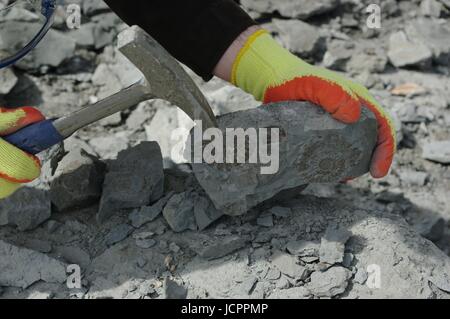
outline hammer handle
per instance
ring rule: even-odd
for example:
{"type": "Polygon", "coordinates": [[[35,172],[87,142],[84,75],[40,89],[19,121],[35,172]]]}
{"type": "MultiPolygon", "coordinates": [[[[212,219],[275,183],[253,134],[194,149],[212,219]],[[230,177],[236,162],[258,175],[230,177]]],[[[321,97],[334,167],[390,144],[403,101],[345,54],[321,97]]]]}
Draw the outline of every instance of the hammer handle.
{"type": "Polygon", "coordinates": [[[54,120],[45,120],[28,126],[12,134],[2,137],[3,139],[26,152],[35,155],[61,142],[66,138],[70,136],[78,130],[90,124],[144,101],[153,98],[147,94],[146,82],[139,82],[119,92],[96,103],[83,108],[67,116],[54,120]]]}

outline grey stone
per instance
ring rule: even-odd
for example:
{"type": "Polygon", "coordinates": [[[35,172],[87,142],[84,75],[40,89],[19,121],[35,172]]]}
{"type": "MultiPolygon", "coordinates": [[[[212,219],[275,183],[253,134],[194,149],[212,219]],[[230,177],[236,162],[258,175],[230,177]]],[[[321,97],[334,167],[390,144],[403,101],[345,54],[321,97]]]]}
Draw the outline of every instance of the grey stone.
{"type": "Polygon", "coordinates": [[[448,273],[439,273],[432,275],[429,279],[430,282],[443,291],[450,293],[450,277],[448,273]]]}
{"type": "Polygon", "coordinates": [[[308,270],[304,267],[298,264],[297,263],[297,258],[287,254],[277,252],[273,257],[272,264],[280,270],[284,274],[290,277],[295,279],[302,280],[306,279],[308,274],[308,270]]]}
{"type": "Polygon", "coordinates": [[[92,0],[83,0],[82,3],[82,7],[83,11],[87,16],[91,16],[97,14],[101,12],[110,11],[109,7],[108,7],[104,1],[92,0]]]}
{"type": "Polygon", "coordinates": [[[251,295],[258,281],[258,278],[254,276],[250,276],[250,277],[243,282],[242,281],[241,287],[244,293],[248,295],[251,295]]]}
{"type": "MultiPolygon", "coordinates": [[[[266,105],[256,109],[231,113],[218,118],[218,126],[226,137],[225,128],[240,128],[244,130],[257,128],[279,128],[280,142],[272,145],[279,145],[279,170],[275,173],[261,174],[262,170],[268,166],[260,163],[255,164],[249,163],[236,165],[231,163],[219,164],[193,163],[192,168],[199,183],[213,202],[216,208],[229,215],[239,215],[243,214],[253,207],[271,198],[283,190],[311,183],[339,182],[350,176],[356,177],[364,174],[369,170],[370,157],[376,141],[377,130],[374,116],[364,108],[360,121],[352,125],[346,125],[333,119],[321,109],[308,103],[298,102],[286,102],[284,103],[266,105]]],[[[248,153],[255,151],[255,144],[248,151],[240,150],[248,153]]],[[[194,141],[194,145],[202,141],[194,141]]]]}
{"type": "Polygon", "coordinates": [[[242,0],[241,4],[245,7],[259,13],[273,13],[276,11],[280,13],[284,17],[304,19],[331,11],[337,7],[339,3],[339,0],[305,0],[301,1],[293,0],[242,0]]]}
{"type": "Polygon", "coordinates": [[[394,66],[398,67],[413,66],[417,66],[425,68],[429,66],[431,62],[433,55],[430,49],[424,44],[420,41],[415,40],[410,38],[403,30],[398,32],[394,33],[390,36],[389,43],[388,56],[390,61],[394,66]]]}
{"type": "Polygon", "coordinates": [[[363,285],[367,280],[368,278],[368,274],[366,270],[362,268],[358,268],[353,280],[353,282],[363,285]]]}
{"type": "Polygon", "coordinates": [[[450,42],[448,41],[448,35],[450,31],[450,24],[448,20],[443,22],[436,19],[419,18],[413,20],[406,25],[405,31],[410,38],[428,48],[431,50],[434,61],[439,64],[446,66],[450,66],[450,42]]]}
{"type": "Polygon", "coordinates": [[[319,252],[320,261],[324,263],[332,265],[338,263],[342,263],[344,259],[345,245],[348,240],[351,236],[351,233],[346,229],[341,228],[337,229],[333,226],[329,226],[321,240],[319,252]]]}
{"type": "Polygon", "coordinates": [[[436,242],[440,240],[444,235],[446,226],[446,222],[443,218],[439,217],[429,217],[423,221],[414,225],[418,232],[424,237],[431,241],[436,242]]]}
{"type": "Polygon", "coordinates": [[[158,145],[153,142],[144,142],[134,147],[119,153],[118,158],[109,165],[109,170],[105,177],[99,212],[97,218],[99,222],[103,222],[120,209],[131,208],[136,208],[148,205],[162,197],[164,189],[164,176],[161,153],[158,145]]]}
{"type": "Polygon", "coordinates": [[[134,210],[130,213],[129,218],[131,223],[134,228],[139,228],[148,223],[156,219],[162,212],[164,207],[172,196],[174,193],[169,193],[152,205],[150,206],[145,206],[134,210]]]}
{"type": "Polygon", "coordinates": [[[319,29],[304,22],[296,20],[289,20],[273,19],[272,21],[274,28],[277,33],[281,43],[283,46],[293,53],[303,58],[313,57],[315,55],[321,52],[325,47],[324,37],[320,34],[319,29]]]}
{"type": "Polygon", "coordinates": [[[54,175],[54,179],[51,183],[50,192],[51,199],[60,212],[86,207],[95,203],[100,199],[102,192],[102,188],[106,166],[105,164],[81,149],[75,149],[67,153],[59,163],[54,175]]]}
{"type": "Polygon", "coordinates": [[[15,225],[21,231],[33,230],[50,218],[51,214],[51,204],[50,197],[47,191],[35,188],[27,187],[23,187],[16,192],[10,197],[0,201],[0,226],[9,225],[15,225]]]}
{"type": "Polygon", "coordinates": [[[185,193],[176,194],[171,197],[164,208],[163,215],[165,219],[174,232],[181,232],[189,229],[192,230],[196,230],[197,228],[194,211],[194,201],[192,197],[190,192],[183,192],[185,193]]]}
{"type": "Polygon", "coordinates": [[[89,265],[90,265],[91,261],[90,255],[84,250],[82,248],[74,246],[59,246],[55,248],[55,252],[61,257],[68,262],[72,264],[76,264],[80,266],[83,270],[86,270],[89,265]]]}
{"type": "Polygon", "coordinates": [[[14,87],[17,84],[18,80],[17,76],[14,73],[11,68],[2,68],[4,69],[0,69],[0,95],[5,95],[9,93],[14,87]]]}
{"type": "Polygon", "coordinates": [[[354,255],[351,253],[345,253],[344,256],[342,263],[343,266],[347,268],[351,268],[350,267],[354,259],[354,255]]]}
{"type": "Polygon", "coordinates": [[[290,216],[291,216],[292,212],[290,208],[286,207],[276,206],[270,209],[270,213],[272,213],[275,217],[282,218],[286,218],[290,216]]]}
{"type": "Polygon", "coordinates": [[[156,245],[157,244],[156,240],[150,238],[148,239],[136,239],[136,246],[143,249],[148,249],[156,245]]]}
{"type": "Polygon", "coordinates": [[[166,277],[164,281],[164,298],[167,299],[186,299],[187,297],[188,292],[187,288],[170,279],[166,277]]]}
{"type": "Polygon", "coordinates": [[[199,256],[204,259],[212,260],[220,258],[226,256],[235,252],[245,247],[247,242],[244,238],[232,237],[233,238],[228,238],[215,244],[209,246],[199,252],[199,256]]]}
{"type": "Polygon", "coordinates": [[[83,23],[79,29],[75,29],[69,32],[68,35],[73,39],[74,39],[79,47],[94,47],[95,43],[94,32],[96,25],[95,23],[89,23],[91,22],[87,23],[83,23]]]}
{"type": "Polygon", "coordinates": [[[301,241],[290,241],[286,246],[287,251],[291,254],[294,255],[303,257],[306,256],[317,256],[319,255],[319,251],[320,245],[317,243],[309,241],[299,240],[301,241]]]}
{"type": "Polygon", "coordinates": [[[13,287],[19,287],[24,289],[41,280],[48,283],[53,283],[62,284],[66,279],[66,265],[41,253],[9,244],[3,241],[0,241],[0,265],[0,286],[13,287]]]}
{"type": "Polygon", "coordinates": [[[435,0],[422,0],[421,5],[420,3],[420,8],[422,15],[427,16],[438,18],[440,17],[442,9],[443,9],[442,4],[435,0]]]}
{"type": "Polygon", "coordinates": [[[324,272],[317,271],[312,274],[310,283],[306,287],[314,296],[321,297],[333,297],[343,293],[346,289],[348,285],[348,281],[351,276],[351,272],[343,267],[333,267],[324,272]]]}
{"type": "Polygon", "coordinates": [[[45,240],[33,239],[26,239],[23,244],[21,242],[20,246],[42,253],[49,254],[52,250],[52,246],[51,242],[45,240]]]}
{"type": "Polygon", "coordinates": [[[355,45],[348,41],[338,40],[334,40],[328,45],[327,50],[323,58],[323,63],[324,67],[329,68],[340,71],[345,71],[347,62],[350,60],[354,51],[355,45]]]}
{"type": "Polygon", "coordinates": [[[196,223],[199,230],[204,230],[223,215],[223,213],[216,209],[210,199],[203,194],[196,193],[192,196],[194,196],[194,214],[196,223]]]}
{"type": "Polygon", "coordinates": [[[275,290],[270,294],[268,298],[271,299],[307,299],[311,294],[307,288],[303,287],[293,287],[291,288],[279,290],[275,290]]]}
{"type": "Polygon", "coordinates": [[[257,219],[257,223],[259,226],[266,227],[272,227],[274,226],[273,217],[272,215],[266,214],[257,219]]]}
{"type": "Polygon", "coordinates": [[[400,180],[404,186],[424,186],[428,178],[429,174],[425,172],[420,172],[413,170],[402,170],[398,172],[400,180]]]}
{"type": "Polygon", "coordinates": [[[423,147],[422,157],[428,160],[436,162],[443,164],[450,164],[450,141],[432,141],[430,142],[426,142],[423,147]]]}
{"type": "Polygon", "coordinates": [[[128,140],[123,136],[122,132],[118,132],[120,133],[113,134],[109,136],[96,136],[92,137],[89,141],[90,146],[94,149],[95,153],[99,154],[102,159],[116,159],[119,152],[126,150],[129,146],[128,144],[128,140]]]}
{"type": "Polygon", "coordinates": [[[111,246],[124,240],[133,232],[134,228],[131,226],[127,224],[121,224],[117,226],[116,226],[112,229],[110,231],[105,237],[105,241],[108,246],[111,246]]]}

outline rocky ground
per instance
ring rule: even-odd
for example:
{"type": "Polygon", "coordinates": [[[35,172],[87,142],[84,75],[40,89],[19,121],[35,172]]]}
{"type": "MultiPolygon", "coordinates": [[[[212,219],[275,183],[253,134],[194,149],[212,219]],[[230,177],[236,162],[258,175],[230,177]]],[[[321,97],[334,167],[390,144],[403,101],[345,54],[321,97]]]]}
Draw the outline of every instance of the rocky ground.
{"type": "MultiPolygon", "coordinates": [[[[161,100],[145,102],[84,129],[44,156],[43,178],[0,203],[0,296],[4,298],[369,298],[448,298],[450,294],[450,40],[450,4],[449,0],[381,1],[381,29],[368,29],[366,8],[375,1],[331,0],[309,1],[240,0],[246,9],[285,46],[310,62],[342,72],[366,85],[395,118],[398,138],[398,152],[390,175],[380,181],[365,176],[344,184],[313,184],[262,204],[240,216],[221,216],[197,182],[191,167],[169,153],[174,142],[169,139],[171,131],[179,126],[189,128],[190,123],[180,111],[161,100]],[[81,289],[67,286],[67,266],[80,265],[83,279],[81,289]]],[[[66,7],[60,7],[56,23],[43,44],[15,67],[0,72],[0,103],[9,106],[36,105],[49,117],[61,116],[122,89],[139,78],[139,74],[115,49],[115,37],[126,26],[98,0],[68,1],[82,5],[81,29],[71,30],[66,27],[66,7]]],[[[205,83],[192,74],[218,115],[259,106],[251,97],[217,79],[205,83]]],[[[15,32],[16,36],[0,39],[0,52],[15,47],[20,40],[17,32],[32,32],[38,20],[32,13],[16,10],[0,19],[0,30],[15,32]]],[[[1,0],[0,7],[9,1],[1,0]]]]}

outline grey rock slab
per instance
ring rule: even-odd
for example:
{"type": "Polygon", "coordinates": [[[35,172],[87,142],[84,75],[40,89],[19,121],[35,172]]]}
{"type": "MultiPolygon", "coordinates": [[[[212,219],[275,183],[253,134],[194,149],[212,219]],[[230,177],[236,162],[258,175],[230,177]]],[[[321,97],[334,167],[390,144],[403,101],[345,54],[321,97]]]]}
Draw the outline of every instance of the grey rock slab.
{"type": "Polygon", "coordinates": [[[167,299],[186,299],[188,292],[188,290],[183,286],[179,284],[175,281],[168,278],[165,278],[164,283],[164,298],[167,299]]]}
{"type": "Polygon", "coordinates": [[[194,211],[194,201],[191,192],[184,192],[182,193],[176,194],[171,197],[164,208],[163,215],[165,219],[174,232],[181,232],[187,230],[196,230],[197,228],[194,211]]]}
{"type": "Polygon", "coordinates": [[[274,225],[273,216],[267,214],[262,216],[257,219],[257,225],[264,227],[273,227],[274,225]]]}
{"type": "Polygon", "coordinates": [[[87,269],[91,262],[91,258],[89,254],[83,249],[79,247],[73,246],[58,246],[55,248],[55,252],[61,257],[68,262],[72,264],[76,264],[80,266],[83,270],[87,269]]]}
{"type": "Polygon", "coordinates": [[[285,218],[289,217],[292,213],[291,209],[287,207],[275,206],[270,209],[270,213],[274,214],[272,215],[279,218],[285,218]]]}
{"type": "Polygon", "coordinates": [[[276,11],[280,13],[284,17],[304,19],[331,11],[337,7],[339,3],[339,0],[305,0],[301,1],[293,0],[242,0],[241,4],[245,7],[259,13],[273,13],[276,11]]]}
{"type": "Polygon", "coordinates": [[[343,267],[333,267],[324,272],[317,271],[312,274],[310,283],[306,287],[314,296],[321,297],[333,297],[343,293],[346,289],[348,285],[348,281],[351,276],[351,272],[343,267]]]}
{"type": "Polygon", "coordinates": [[[232,237],[208,246],[199,252],[199,256],[204,259],[212,260],[224,257],[237,251],[245,247],[247,243],[246,239],[238,237],[232,237]]]}
{"type": "Polygon", "coordinates": [[[110,163],[103,185],[103,191],[97,218],[99,222],[103,222],[120,209],[131,208],[137,208],[148,205],[162,197],[164,189],[164,176],[161,152],[159,146],[154,142],[142,142],[141,144],[119,153],[117,160],[110,163]]]}
{"type": "Polygon", "coordinates": [[[424,144],[423,147],[422,157],[428,160],[436,162],[443,164],[450,164],[450,141],[432,141],[424,144]]]}
{"type": "Polygon", "coordinates": [[[422,15],[437,18],[439,18],[441,14],[443,7],[441,3],[436,0],[422,0],[421,4],[420,5],[420,10],[422,14],[422,15]]]}
{"type": "Polygon", "coordinates": [[[301,241],[291,241],[287,243],[286,248],[289,253],[293,255],[304,257],[309,256],[317,256],[319,255],[319,251],[320,245],[317,243],[309,241],[299,240],[301,241]]]}
{"type": "Polygon", "coordinates": [[[447,273],[441,273],[433,275],[429,278],[429,280],[430,282],[443,291],[450,293],[450,275],[447,273]]]}
{"type": "Polygon", "coordinates": [[[306,268],[298,264],[296,257],[283,253],[276,253],[272,259],[272,264],[277,268],[284,274],[292,278],[302,280],[306,279],[308,272],[306,268]]]}
{"type": "MultiPolygon", "coordinates": [[[[320,108],[311,104],[302,102],[286,102],[262,106],[256,109],[230,113],[218,118],[218,126],[226,137],[226,129],[239,128],[244,130],[266,128],[278,128],[279,143],[273,142],[274,147],[278,146],[279,152],[274,151],[272,162],[272,170],[266,167],[270,164],[255,163],[244,163],[237,165],[233,163],[218,164],[196,163],[192,165],[195,176],[217,209],[228,215],[242,215],[251,208],[269,199],[284,190],[311,183],[324,183],[339,182],[350,176],[360,176],[368,172],[372,152],[376,142],[377,130],[376,120],[371,112],[364,108],[360,121],[351,125],[346,125],[335,120],[320,108]],[[278,170],[276,171],[277,157],[279,158],[278,170]],[[261,173],[266,169],[266,174],[261,173]]],[[[247,153],[265,149],[252,144],[248,151],[239,150],[247,153]]],[[[277,130],[271,130],[268,134],[276,134],[277,130]]],[[[193,140],[195,145],[203,141],[193,140]]]]}
{"type": "Polygon", "coordinates": [[[425,67],[429,66],[433,57],[432,51],[421,41],[415,39],[411,39],[404,31],[399,31],[392,34],[389,39],[389,43],[388,56],[390,61],[394,66],[399,67],[414,66],[425,67]]]}
{"type": "Polygon", "coordinates": [[[268,299],[308,299],[308,298],[311,294],[307,288],[303,287],[294,287],[286,289],[278,290],[273,291],[268,297],[268,299]]]}
{"type": "Polygon", "coordinates": [[[421,18],[413,20],[406,25],[405,31],[408,37],[419,43],[419,42],[431,50],[435,62],[445,66],[450,66],[450,41],[448,41],[448,35],[450,31],[450,24],[448,20],[444,20],[421,18]]]}
{"type": "Polygon", "coordinates": [[[354,52],[355,44],[348,41],[338,40],[334,40],[328,45],[327,50],[323,58],[323,65],[327,68],[329,68],[340,71],[345,71],[347,62],[349,61],[352,56],[354,52]]]}
{"type": "Polygon", "coordinates": [[[368,277],[368,274],[366,270],[362,268],[358,268],[356,273],[353,279],[353,282],[363,285],[367,281],[368,277]]]}
{"type": "Polygon", "coordinates": [[[133,227],[139,228],[146,224],[155,220],[162,212],[164,207],[172,196],[173,194],[172,192],[159,199],[157,202],[150,206],[145,206],[134,210],[129,214],[129,219],[133,227]]]}
{"type": "Polygon", "coordinates": [[[50,197],[47,191],[35,188],[27,187],[23,187],[16,192],[11,196],[1,201],[0,202],[0,226],[9,225],[15,225],[21,231],[33,230],[50,218],[51,214],[51,204],[50,197]]]}
{"type": "Polygon", "coordinates": [[[89,154],[82,149],[75,149],[67,153],[59,163],[50,186],[50,193],[51,199],[60,212],[71,210],[78,208],[83,208],[98,202],[101,196],[106,165],[93,156],[89,154]]]}
{"type": "Polygon", "coordinates": [[[214,205],[211,201],[206,195],[197,193],[194,196],[194,213],[195,219],[197,226],[200,231],[205,229],[218,219],[223,216],[223,213],[216,209],[214,205]]]}
{"type": "Polygon", "coordinates": [[[105,238],[105,241],[108,246],[111,246],[124,240],[134,231],[133,227],[127,224],[121,224],[110,230],[110,231],[105,238]]]}
{"type": "Polygon", "coordinates": [[[42,280],[48,283],[63,283],[66,279],[66,265],[41,253],[9,244],[0,240],[0,286],[13,287],[20,287],[24,289],[37,282],[42,280]]]}
{"type": "Polygon", "coordinates": [[[324,263],[332,265],[337,263],[341,263],[344,261],[345,245],[348,240],[351,236],[351,233],[347,229],[341,228],[336,229],[333,225],[327,228],[327,229],[323,237],[322,236],[319,252],[320,261],[324,263]]]}
{"type": "Polygon", "coordinates": [[[5,95],[9,93],[14,87],[17,84],[18,80],[17,76],[14,73],[11,68],[4,68],[0,70],[0,95],[5,95]]]}
{"type": "Polygon", "coordinates": [[[272,21],[274,29],[277,33],[281,43],[283,46],[293,53],[305,58],[311,57],[323,50],[325,45],[324,38],[320,33],[318,28],[304,22],[297,20],[289,20],[273,19],[272,21]]]}

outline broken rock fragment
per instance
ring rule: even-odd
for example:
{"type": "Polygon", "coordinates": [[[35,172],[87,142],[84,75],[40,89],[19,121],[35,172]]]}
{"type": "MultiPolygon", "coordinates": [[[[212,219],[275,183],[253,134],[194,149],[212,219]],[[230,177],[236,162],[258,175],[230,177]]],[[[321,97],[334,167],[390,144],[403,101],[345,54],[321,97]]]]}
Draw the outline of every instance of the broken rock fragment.
{"type": "Polygon", "coordinates": [[[150,206],[146,206],[136,209],[130,213],[129,218],[133,227],[138,228],[156,219],[162,212],[164,207],[172,196],[174,194],[171,192],[159,200],[154,204],[150,206]]]}
{"type": "Polygon", "coordinates": [[[63,283],[66,279],[66,267],[63,263],[51,258],[44,254],[9,244],[0,240],[0,286],[15,287],[20,287],[24,289],[37,282],[42,280],[48,283],[63,283]]]}
{"type": "MultiPolygon", "coordinates": [[[[192,165],[195,176],[217,209],[228,215],[240,215],[245,213],[251,208],[269,199],[284,190],[311,183],[339,182],[347,178],[360,176],[368,172],[371,155],[377,139],[377,126],[375,118],[370,111],[363,109],[360,121],[351,125],[346,125],[333,119],[320,108],[311,104],[302,102],[286,102],[267,105],[254,109],[227,114],[218,118],[218,127],[225,138],[230,128],[239,129],[250,134],[256,132],[252,143],[244,142],[245,147],[225,148],[224,153],[236,151],[246,154],[246,161],[230,162],[209,164],[196,162],[192,165]],[[251,163],[249,154],[259,154],[272,156],[267,164],[261,164],[261,160],[251,163]],[[273,148],[273,152],[263,152],[273,148]],[[261,173],[267,168],[266,174],[261,173]]],[[[195,135],[195,128],[190,134],[195,135]]],[[[196,139],[193,144],[199,143],[196,139]]]]}
{"type": "Polygon", "coordinates": [[[317,271],[312,274],[310,283],[307,285],[307,289],[315,296],[320,297],[333,297],[340,294],[344,292],[348,285],[348,281],[351,276],[351,272],[343,267],[333,267],[324,272],[317,271]]]}
{"type": "Polygon", "coordinates": [[[443,164],[450,164],[450,141],[431,141],[433,142],[425,143],[423,147],[423,151],[422,155],[425,159],[443,164]]]}
{"type": "Polygon", "coordinates": [[[164,189],[164,176],[161,151],[157,143],[153,142],[144,142],[134,147],[120,152],[117,159],[110,164],[103,186],[103,193],[101,199],[99,212],[97,218],[99,222],[103,222],[116,212],[122,209],[146,206],[162,197],[164,189]]]}
{"type": "Polygon", "coordinates": [[[90,205],[96,202],[100,199],[102,192],[102,187],[106,165],[82,149],[78,148],[69,152],[59,163],[54,175],[54,179],[51,184],[50,193],[52,201],[60,212],[77,208],[82,208],[90,205]]]}
{"type": "Polygon", "coordinates": [[[391,35],[389,41],[389,45],[388,56],[392,64],[397,67],[416,66],[424,68],[428,67],[430,64],[433,56],[431,50],[424,44],[416,39],[411,39],[404,31],[400,31],[391,35]]]}
{"type": "Polygon", "coordinates": [[[48,191],[40,189],[28,187],[20,189],[10,197],[0,201],[0,226],[9,225],[14,225],[21,231],[25,231],[34,229],[50,218],[51,214],[51,203],[48,191]]]}
{"type": "Polygon", "coordinates": [[[349,238],[350,238],[351,234],[348,230],[342,228],[336,229],[332,226],[329,226],[326,231],[324,237],[322,237],[319,253],[320,261],[324,263],[332,265],[338,263],[342,263],[344,259],[345,245],[349,238]]]}

